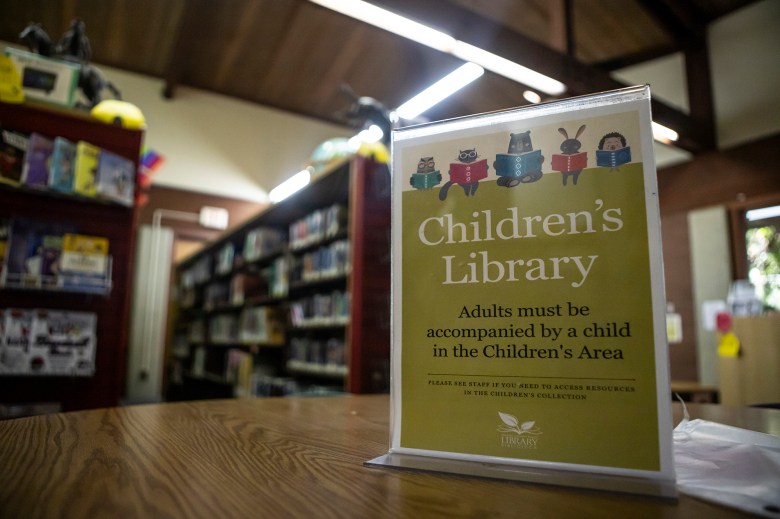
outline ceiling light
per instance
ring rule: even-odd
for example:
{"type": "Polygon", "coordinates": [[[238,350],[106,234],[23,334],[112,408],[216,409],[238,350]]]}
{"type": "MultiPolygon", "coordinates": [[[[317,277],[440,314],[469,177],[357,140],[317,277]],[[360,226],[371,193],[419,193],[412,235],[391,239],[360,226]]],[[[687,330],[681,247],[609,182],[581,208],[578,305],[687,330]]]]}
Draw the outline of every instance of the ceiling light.
{"type": "Polygon", "coordinates": [[[446,34],[404,17],[361,0],[311,0],[312,2],[345,15],[362,21],[443,52],[450,52],[455,43],[455,39],[446,34]]]}
{"type": "Polygon", "coordinates": [[[457,41],[452,51],[453,55],[466,61],[474,62],[495,73],[521,83],[550,95],[558,96],[564,93],[567,89],[563,83],[502,57],[461,41],[457,41]]]}
{"type": "Polygon", "coordinates": [[[311,177],[311,170],[307,168],[297,173],[290,178],[286,180],[270,191],[269,196],[269,200],[273,203],[277,203],[290,196],[310,183],[311,177]]]}
{"type": "Polygon", "coordinates": [[[566,90],[565,85],[554,79],[494,54],[458,40],[447,34],[361,0],[309,0],[314,3],[409,39],[443,52],[451,54],[465,61],[475,63],[493,72],[553,96],[562,95],[566,90]]]}
{"type": "Polygon", "coordinates": [[[780,206],[773,206],[752,210],[746,211],[745,216],[748,221],[754,221],[772,218],[780,216],[780,206]]]}
{"type": "Polygon", "coordinates": [[[675,142],[679,139],[679,134],[675,131],[654,121],[652,123],[652,130],[654,139],[661,142],[668,144],[675,142]]]}
{"type": "Polygon", "coordinates": [[[536,104],[541,102],[541,96],[537,93],[531,90],[524,90],[523,95],[524,99],[530,103],[536,104]]]}
{"type": "Polygon", "coordinates": [[[405,119],[413,119],[444,99],[461,89],[483,75],[484,69],[480,66],[473,63],[466,63],[401,105],[396,111],[398,116],[405,119]]]}

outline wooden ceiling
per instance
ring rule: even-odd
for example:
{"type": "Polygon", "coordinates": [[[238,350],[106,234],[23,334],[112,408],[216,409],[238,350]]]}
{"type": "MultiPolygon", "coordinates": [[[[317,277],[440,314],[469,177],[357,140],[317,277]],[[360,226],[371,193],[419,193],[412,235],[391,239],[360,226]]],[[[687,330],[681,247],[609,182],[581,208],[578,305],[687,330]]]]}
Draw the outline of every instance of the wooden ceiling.
{"type": "MultiPolygon", "coordinates": [[[[38,22],[56,42],[76,16],[84,20],[94,62],[165,79],[165,89],[160,93],[175,100],[177,86],[186,85],[329,121],[346,125],[343,114],[351,103],[339,90],[345,82],[359,95],[373,97],[392,109],[460,65],[457,59],[331,11],[305,0],[3,0],[0,22],[0,40],[19,42],[18,35],[28,22],[38,22]]],[[[567,85],[566,97],[625,87],[610,76],[610,71],[680,51],[685,53],[690,111],[689,115],[655,100],[653,107],[654,119],[681,133],[680,147],[695,152],[714,148],[715,138],[706,32],[707,24],[756,0],[371,0],[372,2],[441,30],[460,40],[476,45],[560,80],[567,85]]],[[[522,93],[527,87],[488,72],[478,81],[424,114],[429,120],[436,120],[526,105],[522,93]]]]}

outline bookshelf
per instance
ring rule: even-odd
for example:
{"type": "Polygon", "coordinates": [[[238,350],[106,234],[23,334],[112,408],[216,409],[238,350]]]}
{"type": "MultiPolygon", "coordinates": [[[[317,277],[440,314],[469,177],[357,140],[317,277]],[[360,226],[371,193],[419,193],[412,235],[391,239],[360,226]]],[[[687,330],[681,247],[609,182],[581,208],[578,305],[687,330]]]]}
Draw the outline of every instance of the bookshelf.
{"type": "Polygon", "coordinates": [[[390,319],[390,180],[388,167],[358,155],[342,160],[316,175],[310,185],[287,199],[263,211],[177,265],[175,282],[176,305],[169,348],[168,399],[185,399],[342,392],[371,393],[388,391],[389,381],[390,319]]]}
{"type": "MultiPolygon", "coordinates": [[[[0,218],[31,220],[46,225],[64,225],[81,234],[103,237],[108,240],[112,266],[106,281],[94,290],[15,286],[12,282],[0,288],[0,309],[53,309],[74,312],[92,313],[96,316],[94,373],[90,376],[34,375],[0,374],[0,403],[7,405],[53,403],[65,411],[118,405],[123,391],[132,272],[136,234],[136,207],[47,190],[0,185],[0,218]]],[[[0,127],[27,133],[36,132],[53,138],[59,136],[75,141],[84,140],[129,160],[137,167],[144,133],[102,123],[80,112],[29,103],[19,105],[0,103],[0,127]]]]}

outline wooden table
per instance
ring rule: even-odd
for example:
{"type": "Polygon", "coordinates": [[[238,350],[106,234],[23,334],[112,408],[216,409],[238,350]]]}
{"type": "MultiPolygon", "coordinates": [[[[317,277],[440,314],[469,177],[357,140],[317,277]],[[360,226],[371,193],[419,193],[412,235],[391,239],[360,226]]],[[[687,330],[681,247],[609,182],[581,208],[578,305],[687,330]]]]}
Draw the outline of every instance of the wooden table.
{"type": "MultiPolygon", "coordinates": [[[[691,517],[696,518],[741,517],[739,512],[682,495],[678,501],[515,482],[364,467],[363,462],[387,452],[389,441],[389,403],[387,395],[316,398],[282,398],[223,400],[146,405],[47,415],[0,422],[0,517],[20,519],[67,517],[100,518],[222,518],[235,517],[258,518],[295,517],[311,518],[540,517],[691,517]]],[[[709,405],[689,405],[690,415],[780,435],[780,410],[732,409],[709,405]]],[[[678,404],[675,423],[681,418],[678,404]]]]}

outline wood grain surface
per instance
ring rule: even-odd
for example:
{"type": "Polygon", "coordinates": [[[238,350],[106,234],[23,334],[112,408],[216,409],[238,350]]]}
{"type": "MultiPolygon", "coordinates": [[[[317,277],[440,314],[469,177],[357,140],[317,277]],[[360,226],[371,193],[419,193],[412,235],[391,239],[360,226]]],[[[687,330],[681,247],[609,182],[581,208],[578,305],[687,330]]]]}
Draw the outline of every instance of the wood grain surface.
{"type": "MultiPolygon", "coordinates": [[[[698,518],[741,517],[738,512],[684,496],[677,501],[531,484],[364,467],[363,462],[387,452],[389,441],[389,398],[385,395],[316,398],[282,398],[222,400],[145,405],[46,415],[0,422],[0,518],[252,518],[305,517],[309,518],[536,517],[694,517],[698,518]]],[[[780,410],[731,409],[707,405],[691,405],[691,415],[778,434],[780,430],[780,410]]]]}

